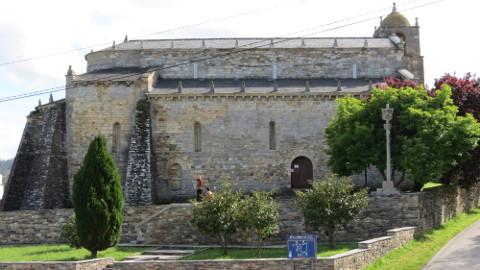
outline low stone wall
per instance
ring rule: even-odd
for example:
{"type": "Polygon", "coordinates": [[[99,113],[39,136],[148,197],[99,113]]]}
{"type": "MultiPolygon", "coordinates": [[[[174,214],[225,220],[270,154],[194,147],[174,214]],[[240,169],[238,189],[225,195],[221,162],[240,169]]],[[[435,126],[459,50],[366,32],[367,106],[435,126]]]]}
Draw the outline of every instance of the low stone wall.
{"type": "Polygon", "coordinates": [[[406,227],[388,231],[388,236],[368,240],[359,243],[359,248],[348,252],[325,258],[319,258],[313,262],[304,260],[298,261],[291,261],[287,259],[255,259],[233,260],[207,260],[185,261],[162,261],[140,262],[117,262],[108,269],[123,270],[183,270],[198,269],[221,270],[228,269],[269,270],[291,270],[295,265],[295,269],[311,269],[311,264],[315,264],[315,269],[320,270],[353,270],[362,269],[377,259],[393,249],[397,248],[413,240],[415,229],[414,227],[406,227]]]}
{"type": "Polygon", "coordinates": [[[31,269],[40,270],[101,270],[105,269],[109,265],[113,265],[114,260],[110,258],[102,258],[100,259],[86,260],[82,261],[60,262],[26,262],[4,263],[0,263],[0,270],[33,270],[31,269]]]}
{"type": "Polygon", "coordinates": [[[423,231],[432,228],[437,227],[459,214],[469,211],[480,206],[480,185],[471,187],[469,190],[450,186],[432,189],[427,192],[423,192],[421,197],[419,197],[419,223],[414,225],[419,227],[419,231],[423,231]]]}
{"type": "MultiPolygon", "coordinates": [[[[408,193],[386,196],[370,195],[369,205],[360,215],[357,221],[353,222],[337,233],[336,238],[341,241],[359,241],[381,236],[383,232],[391,228],[409,226],[414,226],[418,228],[417,233],[438,226],[460,213],[465,212],[479,206],[480,187],[475,187],[467,190],[452,186],[433,189],[427,192],[415,193],[408,193]]],[[[132,242],[140,240],[144,243],[159,244],[196,244],[211,243],[216,240],[197,231],[190,223],[191,215],[191,204],[170,204],[136,207],[127,207],[125,211],[125,220],[123,228],[122,242],[132,242]]],[[[59,243],[60,227],[67,222],[72,213],[72,209],[53,209],[51,210],[0,212],[0,244],[45,243],[59,243]]],[[[288,235],[309,232],[305,227],[301,210],[296,207],[293,199],[280,199],[280,233],[272,241],[284,241],[288,235]]],[[[245,243],[245,237],[240,235],[235,237],[234,242],[245,243]]],[[[317,233],[321,242],[325,239],[323,233],[317,233]]]]}
{"type": "Polygon", "coordinates": [[[16,211],[0,212],[0,244],[14,244],[37,243],[55,243],[60,242],[60,233],[62,225],[66,223],[72,214],[72,209],[55,209],[53,210],[36,210],[16,211]]]}

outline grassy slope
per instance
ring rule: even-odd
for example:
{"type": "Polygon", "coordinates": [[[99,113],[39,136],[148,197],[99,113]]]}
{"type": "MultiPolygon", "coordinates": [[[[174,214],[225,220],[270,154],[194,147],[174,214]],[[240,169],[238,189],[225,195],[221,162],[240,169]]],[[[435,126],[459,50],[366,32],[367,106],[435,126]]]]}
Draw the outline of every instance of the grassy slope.
{"type": "Polygon", "coordinates": [[[479,220],[480,220],[480,210],[478,209],[468,214],[463,214],[449,221],[439,228],[426,233],[421,237],[415,240],[403,247],[392,251],[385,256],[376,261],[373,265],[369,266],[366,270],[378,270],[382,269],[397,270],[411,270],[422,269],[437,252],[451,239],[470,225],[479,220]]]}
{"type": "MultiPolygon", "coordinates": [[[[287,248],[266,248],[259,257],[256,249],[236,248],[232,248],[228,250],[228,254],[224,257],[221,253],[221,248],[213,248],[211,249],[204,250],[187,257],[184,259],[190,260],[213,259],[241,259],[264,258],[287,258],[287,248]]],[[[326,257],[341,253],[357,248],[357,244],[351,243],[340,243],[333,249],[329,249],[323,245],[319,245],[317,255],[319,257],[326,257]]]]}
{"type": "MultiPolygon", "coordinates": [[[[77,249],[71,248],[67,245],[30,245],[26,246],[0,246],[0,262],[36,261],[60,261],[81,260],[89,258],[90,252],[84,249],[77,249]]],[[[146,249],[144,248],[120,247],[115,247],[98,253],[98,257],[110,257],[116,260],[120,260],[127,256],[134,255],[146,249]]]]}
{"type": "Polygon", "coordinates": [[[425,183],[421,190],[424,191],[429,189],[434,188],[445,185],[441,183],[431,182],[427,182],[429,183],[425,183]]]}

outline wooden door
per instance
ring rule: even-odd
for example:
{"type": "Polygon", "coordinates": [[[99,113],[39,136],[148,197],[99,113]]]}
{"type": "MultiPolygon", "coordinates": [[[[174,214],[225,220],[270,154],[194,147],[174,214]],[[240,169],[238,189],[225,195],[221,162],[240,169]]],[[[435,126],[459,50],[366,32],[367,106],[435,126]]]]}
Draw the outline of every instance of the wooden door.
{"type": "Polygon", "coordinates": [[[313,169],[312,162],[308,158],[304,157],[298,157],[291,163],[291,188],[309,188],[310,186],[309,182],[313,181],[313,169]]]}

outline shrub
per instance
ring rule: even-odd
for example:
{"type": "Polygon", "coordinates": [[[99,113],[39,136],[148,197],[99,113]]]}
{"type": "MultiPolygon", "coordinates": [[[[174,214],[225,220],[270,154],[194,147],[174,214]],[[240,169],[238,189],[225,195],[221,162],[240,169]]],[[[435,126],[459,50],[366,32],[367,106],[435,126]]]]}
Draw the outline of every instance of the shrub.
{"type": "Polygon", "coordinates": [[[219,237],[222,243],[223,249],[223,255],[227,254],[228,243],[230,236],[245,227],[245,219],[242,201],[242,195],[241,191],[236,191],[230,183],[223,182],[222,187],[213,197],[204,200],[198,203],[192,202],[194,206],[193,211],[192,224],[202,232],[219,237]]]}
{"type": "Polygon", "coordinates": [[[278,225],[279,221],[278,204],[275,202],[270,193],[261,191],[256,191],[244,200],[244,208],[246,220],[246,230],[254,234],[259,243],[257,243],[258,253],[261,251],[260,244],[262,244],[268,239],[275,235],[280,230],[278,225]]]}
{"type": "Polygon", "coordinates": [[[73,192],[73,203],[75,215],[75,222],[80,244],[85,248],[90,251],[93,258],[96,258],[98,252],[116,245],[119,239],[123,220],[123,210],[124,202],[120,178],[116,167],[107,149],[106,141],[103,137],[99,136],[91,142],[84,160],[78,172],[74,177],[73,192]]]}
{"type": "Polygon", "coordinates": [[[334,248],[334,234],[340,225],[345,226],[357,216],[361,210],[367,206],[368,200],[367,192],[365,189],[354,193],[354,186],[351,179],[346,177],[339,177],[335,175],[331,175],[319,181],[314,181],[312,189],[297,192],[298,197],[297,200],[303,212],[306,224],[313,229],[319,231],[323,230],[328,239],[329,246],[334,248]]]}
{"type": "Polygon", "coordinates": [[[76,230],[75,218],[73,217],[69,219],[67,223],[62,226],[61,231],[60,238],[64,241],[68,243],[70,247],[78,249],[82,247],[76,230]]]}

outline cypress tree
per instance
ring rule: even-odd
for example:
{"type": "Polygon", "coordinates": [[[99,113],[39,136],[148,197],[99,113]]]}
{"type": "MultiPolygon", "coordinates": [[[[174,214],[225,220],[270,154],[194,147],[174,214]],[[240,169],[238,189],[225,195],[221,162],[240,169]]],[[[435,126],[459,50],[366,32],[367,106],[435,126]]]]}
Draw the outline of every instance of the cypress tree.
{"type": "Polygon", "coordinates": [[[73,192],[73,203],[75,215],[76,227],[81,246],[90,251],[92,258],[96,258],[98,251],[104,250],[117,244],[120,236],[123,219],[123,212],[124,200],[121,185],[120,176],[114,162],[107,149],[105,137],[97,136],[90,144],[88,151],[78,172],[74,177],[73,192]]]}

